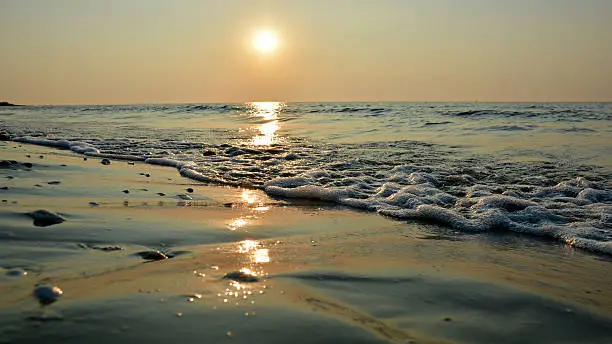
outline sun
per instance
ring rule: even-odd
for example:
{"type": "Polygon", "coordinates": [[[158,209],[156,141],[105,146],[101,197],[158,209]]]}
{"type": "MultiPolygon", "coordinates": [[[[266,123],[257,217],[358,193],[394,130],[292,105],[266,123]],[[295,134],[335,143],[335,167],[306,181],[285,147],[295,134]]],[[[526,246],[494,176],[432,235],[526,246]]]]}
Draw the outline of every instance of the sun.
{"type": "Polygon", "coordinates": [[[255,34],[253,38],[252,43],[254,49],[261,53],[269,53],[273,52],[278,48],[279,44],[279,40],[277,35],[275,32],[268,30],[263,30],[265,31],[260,31],[255,34]]]}

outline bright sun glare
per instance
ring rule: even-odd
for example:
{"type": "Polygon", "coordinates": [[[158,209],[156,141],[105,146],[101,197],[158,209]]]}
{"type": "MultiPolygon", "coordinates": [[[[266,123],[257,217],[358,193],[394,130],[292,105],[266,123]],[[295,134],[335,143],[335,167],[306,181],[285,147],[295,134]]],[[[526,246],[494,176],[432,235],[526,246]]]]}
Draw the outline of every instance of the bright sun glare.
{"type": "Polygon", "coordinates": [[[257,33],[255,35],[252,42],[253,46],[258,52],[263,53],[270,53],[276,50],[279,44],[279,39],[275,32],[269,30],[265,30],[257,33]]]}

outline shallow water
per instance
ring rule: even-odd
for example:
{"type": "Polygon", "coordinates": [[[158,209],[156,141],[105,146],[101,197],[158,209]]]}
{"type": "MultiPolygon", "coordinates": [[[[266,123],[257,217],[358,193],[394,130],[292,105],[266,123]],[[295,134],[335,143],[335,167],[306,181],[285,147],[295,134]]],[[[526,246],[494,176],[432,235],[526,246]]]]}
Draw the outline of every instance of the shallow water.
{"type": "Polygon", "coordinates": [[[13,107],[0,110],[0,127],[16,141],[51,146],[97,157],[144,161],[148,163],[176,167],[183,176],[206,183],[258,188],[275,197],[320,199],[408,221],[426,220],[470,232],[506,230],[553,238],[574,246],[602,253],[612,254],[612,159],[607,153],[612,147],[612,105],[607,103],[545,104],[429,103],[271,103],[13,107]]]}

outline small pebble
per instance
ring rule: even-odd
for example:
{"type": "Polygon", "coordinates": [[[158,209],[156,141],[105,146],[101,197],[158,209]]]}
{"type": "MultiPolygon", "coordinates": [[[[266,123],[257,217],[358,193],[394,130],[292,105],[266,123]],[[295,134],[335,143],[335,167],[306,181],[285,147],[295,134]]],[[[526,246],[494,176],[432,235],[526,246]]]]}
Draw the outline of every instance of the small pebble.
{"type": "Polygon", "coordinates": [[[16,268],[14,269],[8,270],[6,274],[9,276],[16,277],[22,277],[27,275],[28,273],[28,272],[22,269],[16,268]]]}
{"type": "Polygon", "coordinates": [[[39,158],[42,159],[45,157],[42,155],[40,155],[39,158]]]}
{"type": "Polygon", "coordinates": [[[149,178],[151,176],[148,172],[147,174],[146,172],[145,177],[149,178]]]}
{"type": "Polygon", "coordinates": [[[131,161],[128,161],[128,165],[134,165],[135,163],[131,161]]]}
{"type": "Polygon", "coordinates": [[[110,160],[105,158],[106,159],[102,159],[100,162],[101,164],[106,165],[110,165],[111,163],[111,161],[110,160]]]}
{"type": "Polygon", "coordinates": [[[165,254],[160,251],[156,250],[154,251],[146,251],[137,253],[140,257],[146,260],[164,260],[170,258],[165,254]]]}
{"type": "Polygon", "coordinates": [[[131,192],[128,190],[123,190],[122,192],[127,194],[131,192]]]}
{"type": "Polygon", "coordinates": [[[27,168],[32,168],[33,166],[33,164],[28,162],[24,163],[23,162],[23,166],[27,168]]]}
{"type": "Polygon", "coordinates": [[[61,183],[60,181],[49,181],[51,182],[47,182],[47,184],[52,185],[57,185],[61,183]]]}
{"type": "Polygon", "coordinates": [[[230,279],[235,281],[251,283],[254,282],[258,282],[259,280],[256,276],[249,274],[246,273],[242,271],[236,271],[234,272],[230,272],[226,274],[223,278],[226,279],[230,279]]]}
{"type": "Polygon", "coordinates": [[[94,206],[99,206],[99,203],[95,202],[89,202],[89,205],[93,207],[94,206]]]}
{"type": "Polygon", "coordinates": [[[182,317],[183,315],[183,313],[179,312],[175,315],[177,315],[177,317],[182,317]]]}
{"type": "Polygon", "coordinates": [[[55,302],[63,295],[63,291],[59,287],[55,286],[47,285],[42,285],[36,287],[33,293],[33,295],[38,301],[41,305],[45,306],[55,302]]]}
{"type": "Polygon", "coordinates": [[[452,318],[450,317],[446,317],[442,319],[447,322],[453,321],[452,320],[452,318]]]}
{"type": "Polygon", "coordinates": [[[157,195],[161,196],[165,196],[166,194],[162,192],[158,192],[160,193],[157,193],[157,195]]]}
{"type": "Polygon", "coordinates": [[[97,249],[99,249],[98,250],[110,252],[111,251],[116,251],[123,250],[123,248],[119,246],[105,246],[99,247],[97,246],[92,248],[97,249]]]}
{"type": "Polygon", "coordinates": [[[189,193],[193,193],[194,191],[194,189],[192,188],[188,188],[185,190],[189,193]]]}
{"type": "Polygon", "coordinates": [[[65,221],[65,218],[58,214],[54,212],[42,209],[26,214],[32,218],[35,226],[44,227],[53,225],[61,223],[65,221]]]}

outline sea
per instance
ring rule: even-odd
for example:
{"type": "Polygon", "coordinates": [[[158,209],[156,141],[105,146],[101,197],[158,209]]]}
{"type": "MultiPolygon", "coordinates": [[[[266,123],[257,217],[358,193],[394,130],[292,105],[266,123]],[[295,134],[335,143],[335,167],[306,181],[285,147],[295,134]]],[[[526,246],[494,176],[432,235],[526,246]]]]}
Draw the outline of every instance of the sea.
{"type": "Polygon", "coordinates": [[[137,161],[176,168],[182,176],[209,184],[261,189],[273,198],[320,200],[378,214],[401,221],[435,223],[458,232],[488,232],[513,231],[537,238],[544,238],[600,254],[612,254],[612,103],[406,103],[402,102],[324,103],[251,102],[247,103],[106,105],[76,106],[25,106],[0,108],[0,133],[16,142],[54,147],[91,157],[137,161]]]}

